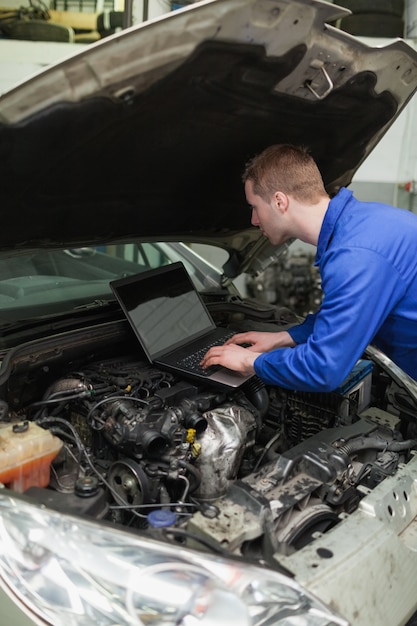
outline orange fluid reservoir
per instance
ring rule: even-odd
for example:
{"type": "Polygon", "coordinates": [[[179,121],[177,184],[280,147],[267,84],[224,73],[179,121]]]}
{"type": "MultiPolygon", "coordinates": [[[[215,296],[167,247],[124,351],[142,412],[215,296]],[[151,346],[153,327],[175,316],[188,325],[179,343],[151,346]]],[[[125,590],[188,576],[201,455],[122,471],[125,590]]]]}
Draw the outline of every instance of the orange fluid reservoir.
{"type": "Polygon", "coordinates": [[[0,482],[18,492],[24,492],[31,486],[46,487],[50,479],[50,466],[52,461],[57,455],[63,444],[61,440],[48,431],[29,421],[24,421],[0,427],[0,482]]]}

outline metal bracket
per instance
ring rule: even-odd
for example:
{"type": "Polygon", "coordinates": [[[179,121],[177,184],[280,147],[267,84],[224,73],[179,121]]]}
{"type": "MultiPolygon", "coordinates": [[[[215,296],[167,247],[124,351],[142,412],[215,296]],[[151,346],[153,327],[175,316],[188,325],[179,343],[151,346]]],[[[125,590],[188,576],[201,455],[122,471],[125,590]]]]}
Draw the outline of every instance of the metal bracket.
{"type": "Polygon", "coordinates": [[[321,71],[324,76],[327,83],[328,87],[324,92],[325,93],[319,94],[312,86],[312,81],[306,81],[305,86],[318,100],[324,99],[333,89],[334,85],[333,82],[325,68],[323,64],[316,68],[321,71]]]}

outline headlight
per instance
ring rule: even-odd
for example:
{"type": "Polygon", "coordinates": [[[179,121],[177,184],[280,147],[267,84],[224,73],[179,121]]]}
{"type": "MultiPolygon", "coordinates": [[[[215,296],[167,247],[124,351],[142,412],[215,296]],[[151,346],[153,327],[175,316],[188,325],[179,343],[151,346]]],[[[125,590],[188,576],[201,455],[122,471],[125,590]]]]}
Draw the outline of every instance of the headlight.
{"type": "Polygon", "coordinates": [[[8,587],[24,604],[45,621],[56,626],[212,626],[347,626],[347,622],[334,615],[290,579],[274,571],[189,550],[138,536],[110,527],[68,516],[36,506],[3,491],[0,498],[0,573],[8,587]]]}

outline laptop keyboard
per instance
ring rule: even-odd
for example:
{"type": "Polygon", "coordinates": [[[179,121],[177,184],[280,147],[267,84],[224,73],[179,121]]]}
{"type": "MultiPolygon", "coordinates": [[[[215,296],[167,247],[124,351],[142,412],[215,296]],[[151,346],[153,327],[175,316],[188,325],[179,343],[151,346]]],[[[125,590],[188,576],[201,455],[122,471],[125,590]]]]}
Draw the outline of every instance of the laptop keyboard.
{"type": "Polygon", "coordinates": [[[207,344],[202,348],[178,361],[178,365],[194,373],[205,376],[209,376],[222,367],[219,365],[214,365],[207,368],[201,367],[200,363],[207,351],[212,347],[220,345],[223,345],[226,340],[234,335],[236,333],[232,332],[230,334],[225,336],[221,341],[215,341],[208,345],[207,344]]]}

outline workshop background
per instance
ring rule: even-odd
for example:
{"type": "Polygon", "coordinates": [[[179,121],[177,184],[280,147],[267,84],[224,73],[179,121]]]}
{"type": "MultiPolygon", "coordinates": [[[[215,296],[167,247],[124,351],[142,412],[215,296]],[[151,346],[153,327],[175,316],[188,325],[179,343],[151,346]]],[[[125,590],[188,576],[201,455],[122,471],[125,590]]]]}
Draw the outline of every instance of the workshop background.
{"type": "MultiPolygon", "coordinates": [[[[86,46],[121,29],[149,20],[157,19],[170,11],[186,8],[190,0],[51,0],[47,5],[45,0],[0,0],[0,94],[52,63],[61,60],[86,46]]],[[[417,98],[413,99],[355,175],[350,187],[359,199],[381,201],[417,213],[417,98]]],[[[300,315],[316,310],[321,300],[320,278],[313,265],[315,253],[315,247],[296,241],[289,248],[286,254],[281,257],[261,275],[255,278],[241,276],[238,286],[246,295],[271,303],[284,303],[300,315]]],[[[338,0],[337,4],[351,10],[352,14],[332,24],[359,37],[366,43],[382,46],[399,37],[405,38],[410,45],[417,47],[417,0],[338,0]]],[[[198,246],[196,250],[219,268],[225,259],[211,253],[210,248],[198,246]]]]}

